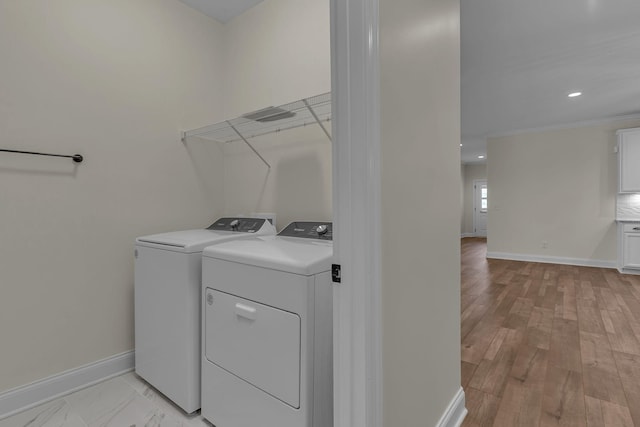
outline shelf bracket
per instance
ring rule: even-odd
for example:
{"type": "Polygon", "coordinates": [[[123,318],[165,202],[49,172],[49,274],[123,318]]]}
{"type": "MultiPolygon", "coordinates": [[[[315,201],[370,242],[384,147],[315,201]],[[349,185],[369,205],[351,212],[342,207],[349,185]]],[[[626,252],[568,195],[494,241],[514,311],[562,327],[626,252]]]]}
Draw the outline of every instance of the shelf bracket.
{"type": "Polygon", "coordinates": [[[228,119],[226,122],[230,127],[249,147],[264,163],[269,169],[270,171],[271,167],[270,165],[264,158],[248,141],[237,129],[228,119]]]}
{"type": "Polygon", "coordinates": [[[307,108],[318,124],[324,132],[330,141],[332,141],[332,137],[331,136],[317,115],[313,109],[309,104],[307,100],[308,99],[304,99],[302,100],[307,108]]]}

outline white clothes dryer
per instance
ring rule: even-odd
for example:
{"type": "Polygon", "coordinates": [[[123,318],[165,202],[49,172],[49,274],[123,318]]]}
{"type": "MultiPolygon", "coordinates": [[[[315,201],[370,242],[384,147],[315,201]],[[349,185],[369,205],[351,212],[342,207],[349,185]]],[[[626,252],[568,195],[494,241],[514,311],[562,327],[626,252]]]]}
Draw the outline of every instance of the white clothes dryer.
{"type": "Polygon", "coordinates": [[[329,427],[333,425],[332,322],[332,286],[331,282],[332,228],[331,223],[293,222],[277,236],[266,236],[229,242],[206,248],[203,252],[202,416],[218,427],[251,427],[260,426],[295,427],[329,427]]]}
{"type": "Polygon", "coordinates": [[[259,235],[275,234],[275,229],[266,219],[242,218],[221,218],[206,229],[189,230],[159,234],[137,238],[135,246],[134,307],[135,327],[135,372],[188,413],[196,411],[200,406],[201,273],[202,250],[212,244],[259,235]]]}

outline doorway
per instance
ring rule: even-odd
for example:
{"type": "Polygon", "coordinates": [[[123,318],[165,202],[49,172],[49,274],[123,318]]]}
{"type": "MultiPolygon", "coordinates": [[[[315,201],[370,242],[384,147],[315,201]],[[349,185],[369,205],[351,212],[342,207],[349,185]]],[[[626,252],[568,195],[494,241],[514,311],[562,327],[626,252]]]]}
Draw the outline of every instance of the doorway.
{"type": "Polygon", "coordinates": [[[474,180],[474,215],[473,219],[474,229],[474,235],[477,237],[487,237],[488,202],[488,189],[486,180],[474,180]]]}

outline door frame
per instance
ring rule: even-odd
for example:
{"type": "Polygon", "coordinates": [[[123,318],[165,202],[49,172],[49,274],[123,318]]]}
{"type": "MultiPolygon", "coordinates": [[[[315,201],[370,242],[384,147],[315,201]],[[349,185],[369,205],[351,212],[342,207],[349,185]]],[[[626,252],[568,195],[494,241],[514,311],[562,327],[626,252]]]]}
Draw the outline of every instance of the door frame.
{"type": "Polygon", "coordinates": [[[331,27],[333,166],[334,263],[341,265],[341,282],[334,285],[334,427],[383,427],[382,373],[381,241],[380,99],[379,54],[378,36],[379,22],[379,0],[331,0],[331,27]]]}
{"type": "MultiPolygon", "coordinates": [[[[482,234],[477,234],[477,213],[479,208],[477,200],[478,200],[477,195],[477,185],[480,183],[484,183],[488,187],[487,183],[487,179],[477,179],[473,181],[473,219],[474,237],[487,237],[488,233],[482,234]]],[[[486,214],[488,219],[488,208],[486,214]]]]}

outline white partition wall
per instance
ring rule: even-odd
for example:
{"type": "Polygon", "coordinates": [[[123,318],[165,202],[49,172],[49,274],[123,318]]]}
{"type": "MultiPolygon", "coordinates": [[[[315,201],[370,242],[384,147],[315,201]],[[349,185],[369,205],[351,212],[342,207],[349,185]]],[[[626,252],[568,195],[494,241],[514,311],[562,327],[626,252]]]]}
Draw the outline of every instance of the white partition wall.
{"type": "Polygon", "coordinates": [[[342,283],[334,286],[335,333],[336,427],[428,426],[458,426],[464,416],[464,394],[460,386],[459,295],[459,216],[450,214],[460,208],[459,2],[455,1],[415,1],[333,0],[333,29],[334,153],[334,199],[336,228],[335,259],[343,265],[342,283]]]}

